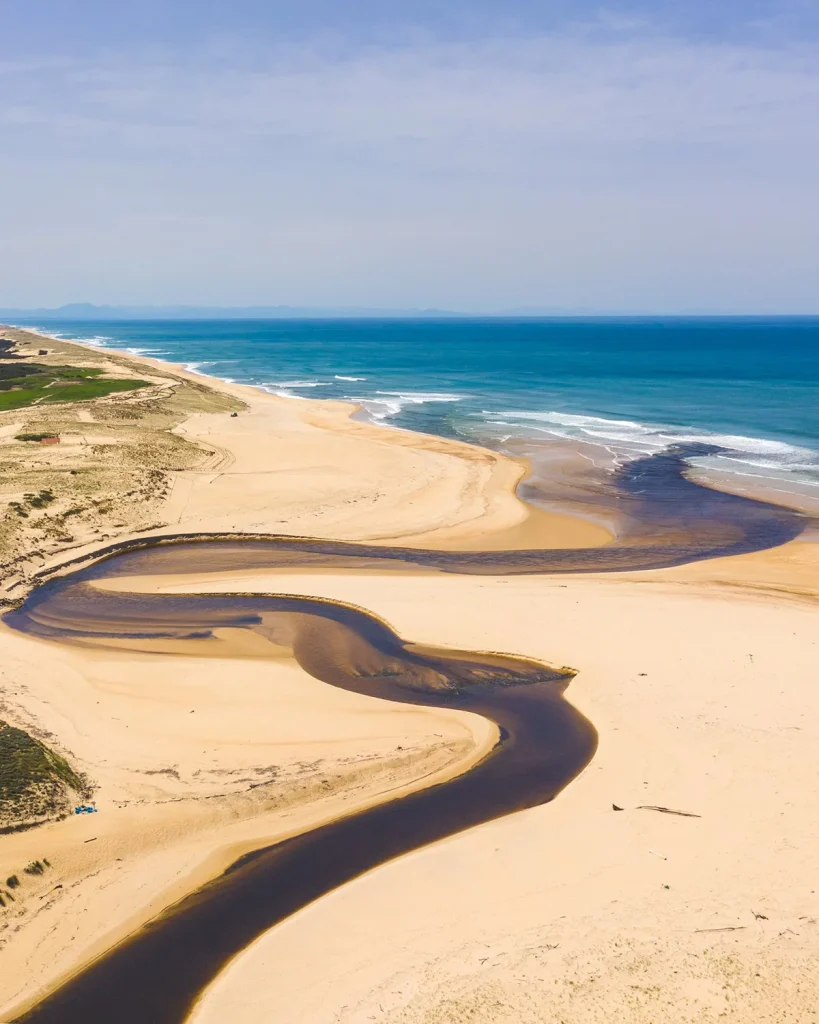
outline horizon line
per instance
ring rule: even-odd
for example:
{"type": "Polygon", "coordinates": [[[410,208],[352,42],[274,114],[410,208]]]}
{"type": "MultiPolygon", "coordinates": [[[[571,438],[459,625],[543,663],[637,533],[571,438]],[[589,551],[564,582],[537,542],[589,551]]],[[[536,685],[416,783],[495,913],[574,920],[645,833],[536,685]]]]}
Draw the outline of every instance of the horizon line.
{"type": "Polygon", "coordinates": [[[662,311],[648,309],[624,310],[523,306],[491,311],[454,310],[432,307],[301,306],[285,305],[205,306],[190,304],[156,305],[116,305],[85,303],[70,303],[52,307],[0,307],[0,318],[92,321],[96,320],[205,319],[409,319],[629,319],[652,318],[681,319],[711,318],[730,319],[806,319],[819,318],[819,312],[730,311],[709,309],[662,311]]]}

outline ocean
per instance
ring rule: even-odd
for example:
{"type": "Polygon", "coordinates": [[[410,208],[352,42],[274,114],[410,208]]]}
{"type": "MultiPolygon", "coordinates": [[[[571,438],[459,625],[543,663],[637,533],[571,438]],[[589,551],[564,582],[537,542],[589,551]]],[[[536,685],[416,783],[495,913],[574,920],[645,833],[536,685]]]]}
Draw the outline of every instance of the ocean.
{"type": "Polygon", "coordinates": [[[520,451],[525,443],[556,439],[602,445],[618,463],[684,443],[710,446],[692,462],[776,487],[819,493],[819,318],[676,318],[364,320],[270,320],[58,321],[18,323],[57,336],[185,364],[189,369],[294,398],[328,398],[356,401],[371,421],[520,451]]]}

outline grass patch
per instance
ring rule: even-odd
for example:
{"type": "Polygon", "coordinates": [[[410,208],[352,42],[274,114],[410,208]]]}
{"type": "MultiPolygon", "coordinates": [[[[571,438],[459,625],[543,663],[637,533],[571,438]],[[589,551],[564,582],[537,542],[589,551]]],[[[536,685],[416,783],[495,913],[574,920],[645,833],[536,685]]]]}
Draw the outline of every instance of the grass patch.
{"type": "Polygon", "coordinates": [[[65,759],[22,730],[0,720],[0,822],[14,823],[51,816],[68,811],[75,793],[83,793],[86,788],[84,782],[73,770],[65,759]]]}
{"type": "Polygon", "coordinates": [[[136,379],[101,378],[101,368],[59,366],[53,367],[35,363],[13,363],[0,366],[0,411],[26,407],[36,402],[40,404],[51,404],[63,402],[84,401],[150,386],[149,382],[136,379]]]}
{"type": "Polygon", "coordinates": [[[22,518],[28,518],[30,509],[42,509],[46,507],[56,500],[56,497],[50,489],[44,489],[37,493],[25,493],[23,503],[15,501],[9,502],[8,505],[12,512],[22,518]]]}
{"type": "Polygon", "coordinates": [[[23,378],[38,374],[44,367],[39,364],[34,364],[22,362],[17,363],[12,362],[10,363],[0,363],[0,387],[12,386],[13,383],[18,381],[23,378]]]}
{"type": "MultiPolygon", "coordinates": [[[[106,396],[115,393],[125,392],[151,386],[150,382],[130,379],[101,379],[73,385],[61,385],[49,388],[43,400],[43,404],[49,404],[57,402],[78,401],[87,400],[106,396]]],[[[3,397],[0,393],[0,403],[3,397]]]]}
{"type": "Polygon", "coordinates": [[[25,501],[33,508],[45,508],[55,500],[55,496],[50,489],[42,489],[38,494],[26,493],[24,496],[25,501]]]}

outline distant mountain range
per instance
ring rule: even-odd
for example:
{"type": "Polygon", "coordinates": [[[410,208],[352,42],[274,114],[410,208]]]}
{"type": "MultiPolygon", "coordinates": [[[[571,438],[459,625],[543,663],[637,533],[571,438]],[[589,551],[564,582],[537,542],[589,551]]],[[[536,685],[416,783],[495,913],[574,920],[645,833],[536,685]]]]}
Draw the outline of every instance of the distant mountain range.
{"type": "Polygon", "coordinates": [[[13,323],[17,320],[46,321],[70,320],[87,321],[226,319],[366,319],[525,318],[605,318],[744,317],[815,316],[815,314],[779,314],[723,312],[705,309],[681,310],[675,313],[640,310],[612,310],[564,307],[519,307],[480,313],[431,308],[413,308],[405,309],[362,307],[302,307],[285,305],[236,307],[180,305],[170,306],[121,306],[72,303],[53,308],[0,308],[0,321],[13,323]]]}
{"type": "Polygon", "coordinates": [[[626,313],[574,308],[546,307],[522,307],[483,313],[457,311],[433,308],[413,308],[405,309],[362,307],[300,307],[287,305],[234,307],[178,305],[174,306],[128,306],[98,305],[90,303],[72,303],[55,308],[0,308],[0,320],[61,320],[100,321],[185,319],[331,319],[340,318],[409,319],[515,317],[575,317],[652,315],[645,312],[626,313]]]}
{"type": "Polygon", "coordinates": [[[264,319],[329,318],[431,318],[466,316],[470,315],[446,310],[432,309],[390,309],[346,307],[326,308],[286,306],[212,307],[188,306],[120,306],[98,305],[88,303],[73,303],[54,308],[0,308],[0,319],[82,320],[86,321],[176,319],[264,319]]]}

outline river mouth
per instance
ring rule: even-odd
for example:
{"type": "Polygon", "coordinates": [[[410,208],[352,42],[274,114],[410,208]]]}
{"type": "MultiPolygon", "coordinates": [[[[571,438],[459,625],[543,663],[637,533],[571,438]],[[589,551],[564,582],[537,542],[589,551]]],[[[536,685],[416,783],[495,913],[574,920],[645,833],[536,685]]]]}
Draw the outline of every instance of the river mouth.
{"type": "Polygon", "coordinates": [[[225,627],[248,630],[289,651],[306,673],[330,685],[386,700],[435,707],[453,707],[481,715],[498,725],[500,740],[488,756],[462,776],[341,819],[243,857],[220,876],[172,906],[80,972],[16,1020],[41,1024],[179,1024],[188,1016],[199,995],[232,958],[266,930],[324,894],[397,856],[502,816],[550,801],[577,776],[594,755],[598,738],[593,725],[564,698],[573,672],[521,657],[485,652],[454,651],[405,641],[373,613],[334,601],[283,595],[237,594],[150,594],[128,589],[104,590],[97,584],[110,579],[259,568],[400,569],[410,567],[479,574],[576,573],[654,568],[775,546],[798,535],[806,522],[797,512],[704,488],[684,478],[682,455],[653,457],[630,465],[618,481],[641,528],[603,548],[477,552],[437,551],[289,538],[181,537],[116,545],[91,565],[42,585],[4,619],[11,628],[55,642],[127,646],[129,641],[179,640],[196,653],[197,643],[225,627]]]}

